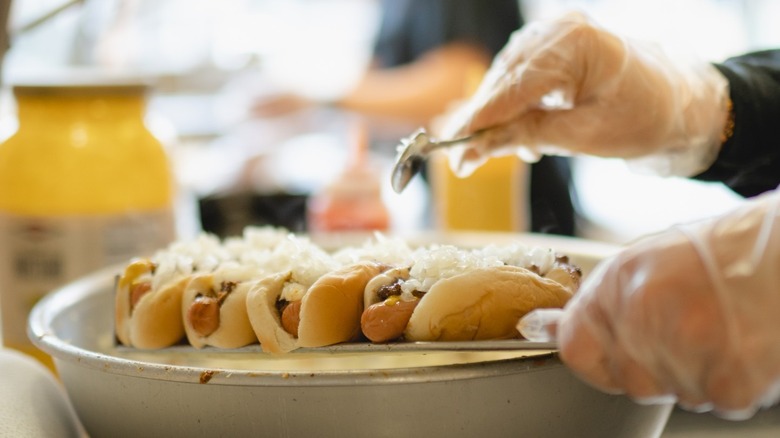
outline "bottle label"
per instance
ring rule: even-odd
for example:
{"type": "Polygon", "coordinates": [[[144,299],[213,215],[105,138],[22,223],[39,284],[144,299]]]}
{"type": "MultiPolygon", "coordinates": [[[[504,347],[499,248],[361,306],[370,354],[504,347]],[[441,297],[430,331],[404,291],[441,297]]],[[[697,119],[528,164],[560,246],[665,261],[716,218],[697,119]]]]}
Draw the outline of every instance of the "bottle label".
{"type": "Polygon", "coordinates": [[[153,254],[157,250],[168,245],[176,236],[172,209],[158,211],[113,215],[57,217],[23,216],[0,213],[0,305],[3,343],[8,345],[21,346],[31,344],[26,335],[27,317],[34,304],[47,293],[77,278],[106,266],[126,262],[134,257],[153,254]]]}

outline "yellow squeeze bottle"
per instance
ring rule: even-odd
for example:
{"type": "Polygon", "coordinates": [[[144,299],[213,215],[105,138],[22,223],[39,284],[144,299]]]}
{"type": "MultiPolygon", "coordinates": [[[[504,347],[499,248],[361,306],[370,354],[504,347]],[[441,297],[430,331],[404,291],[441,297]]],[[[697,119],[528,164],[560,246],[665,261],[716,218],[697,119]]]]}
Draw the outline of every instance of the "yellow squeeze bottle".
{"type": "Polygon", "coordinates": [[[447,231],[470,231],[515,232],[528,231],[527,209],[528,165],[515,156],[492,157],[470,175],[464,178],[459,177],[451,170],[445,153],[433,153],[430,159],[430,177],[433,194],[433,204],[436,228],[447,231]]]}
{"type": "MultiPolygon", "coordinates": [[[[515,155],[492,157],[470,175],[463,178],[459,177],[451,170],[445,152],[438,151],[433,153],[429,159],[429,171],[433,205],[434,227],[444,231],[470,231],[521,232],[529,230],[528,209],[529,165],[515,155]]],[[[473,94],[485,74],[485,67],[475,65],[465,73],[464,83],[464,97],[473,94]]]]}
{"type": "Polygon", "coordinates": [[[102,267],[126,261],[133,257],[150,253],[170,243],[175,235],[173,208],[174,180],[164,148],[144,124],[146,87],[136,83],[78,83],[62,85],[27,85],[14,87],[18,113],[18,130],[0,146],[0,304],[3,345],[32,354],[51,367],[50,358],[33,346],[26,336],[27,317],[34,303],[45,294],[71,280],[102,267]]]}

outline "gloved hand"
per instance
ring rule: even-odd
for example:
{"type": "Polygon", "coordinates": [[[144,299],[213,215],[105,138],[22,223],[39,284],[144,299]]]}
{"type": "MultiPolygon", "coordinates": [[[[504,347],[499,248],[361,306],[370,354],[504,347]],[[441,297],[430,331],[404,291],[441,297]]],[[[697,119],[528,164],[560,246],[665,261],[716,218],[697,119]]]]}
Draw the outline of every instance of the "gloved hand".
{"type": "Polygon", "coordinates": [[[515,33],[496,58],[473,97],[460,108],[445,116],[436,134],[441,138],[453,138],[495,126],[497,131],[479,137],[466,146],[452,149],[451,162],[454,170],[463,176],[468,174],[491,155],[500,155],[520,151],[521,157],[531,160],[544,153],[568,155],[578,153],[607,157],[632,158],[652,156],[660,159],[645,163],[658,174],[689,176],[704,170],[714,161],[720,146],[723,129],[728,117],[729,105],[727,80],[710,63],[689,60],[675,62],[657,47],[619,37],[597,26],[580,13],[573,13],[551,22],[530,23],[515,33]]]}
{"type": "MultiPolygon", "coordinates": [[[[602,263],[590,274],[558,320],[556,331],[562,360],[587,382],[607,392],[624,393],[637,400],[647,402],[676,399],[682,407],[698,411],[715,410],[715,414],[734,419],[748,418],[760,407],[776,403],[780,397],[780,190],[748,202],[733,212],[714,220],[681,226],[633,245],[602,263]]],[[[532,312],[519,326],[536,318],[532,312]]]]}

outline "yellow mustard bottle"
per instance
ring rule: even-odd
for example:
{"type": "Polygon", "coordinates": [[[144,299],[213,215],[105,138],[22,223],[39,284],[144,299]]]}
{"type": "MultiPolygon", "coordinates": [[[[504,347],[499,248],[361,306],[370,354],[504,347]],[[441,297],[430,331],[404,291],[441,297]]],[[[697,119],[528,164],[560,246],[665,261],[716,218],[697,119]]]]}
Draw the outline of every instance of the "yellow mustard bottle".
{"type": "Polygon", "coordinates": [[[144,125],[147,87],[142,84],[122,82],[88,83],[49,85],[17,85],[13,89],[16,102],[18,126],[16,132],[0,145],[0,312],[3,345],[32,354],[51,367],[50,357],[35,348],[26,335],[27,317],[35,302],[45,294],[69,281],[105,266],[126,261],[132,257],[147,254],[170,243],[175,237],[174,210],[175,181],[164,146],[144,125]]]}
{"type": "MultiPolygon", "coordinates": [[[[528,193],[529,166],[516,155],[493,157],[466,177],[459,177],[451,170],[445,151],[439,151],[432,154],[429,160],[429,176],[432,196],[434,227],[444,231],[479,231],[502,232],[521,232],[529,230],[529,197],[528,193]]],[[[466,72],[464,80],[464,97],[474,93],[485,74],[485,66],[475,65],[466,72]]]]}
{"type": "Polygon", "coordinates": [[[433,195],[433,207],[435,226],[440,230],[451,231],[523,232],[528,230],[528,165],[516,156],[493,157],[467,177],[458,177],[451,169],[445,154],[440,152],[433,154],[430,160],[430,178],[433,195]]]}

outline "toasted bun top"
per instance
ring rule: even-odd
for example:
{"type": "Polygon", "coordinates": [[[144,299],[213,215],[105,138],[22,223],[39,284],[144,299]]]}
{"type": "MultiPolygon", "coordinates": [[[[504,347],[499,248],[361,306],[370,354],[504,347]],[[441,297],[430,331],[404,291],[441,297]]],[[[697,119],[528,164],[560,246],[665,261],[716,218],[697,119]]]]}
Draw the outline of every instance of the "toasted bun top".
{"type": "Polygon", "coordinates": [[[539,308],[561,308],[571,296],[571,292],[557,282],[543,278],[527,269],[511,266],[480,268],[436,282],[421,300],[408,323],[404,336],[408,341],[458,341],[512,338],[519,336],[516,325],[521,317],[532,310],[539,308]]]}
{"type": "Polygon", "coordinates": [[[360,326],[360,321],[363,310],[363,296],[365,287],[369,280],[385,270],[388,266],[373,262],[361,262],[338,269],[321,277],[314,283],[302,299],[298,339],[298,346],[303,347],[316,347],[330,345],[357,339],[361,333],[360,326]]]}

